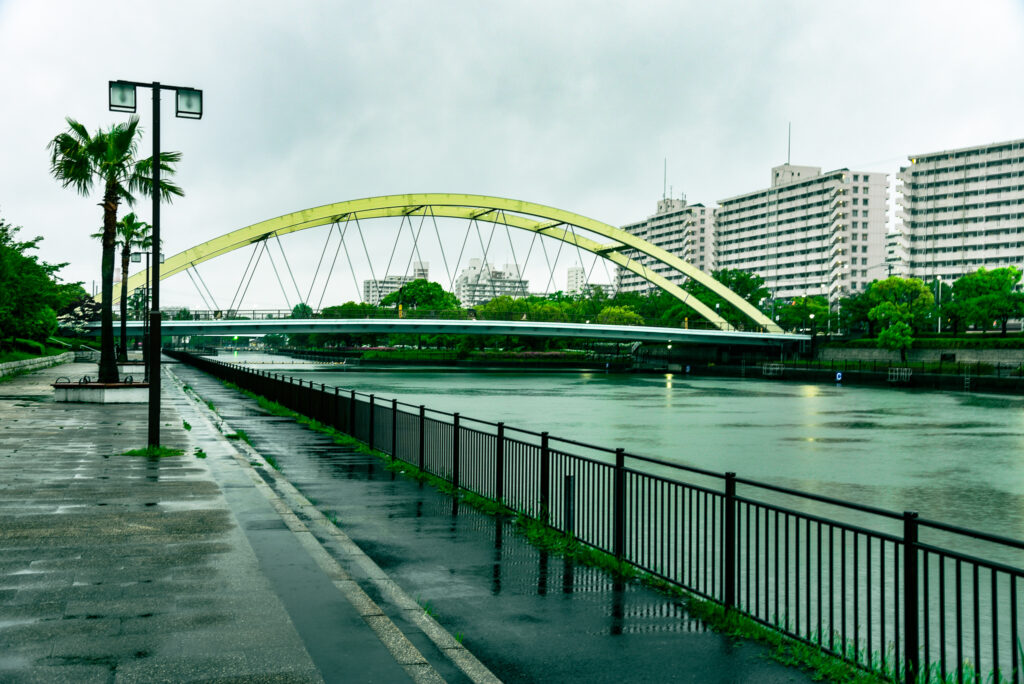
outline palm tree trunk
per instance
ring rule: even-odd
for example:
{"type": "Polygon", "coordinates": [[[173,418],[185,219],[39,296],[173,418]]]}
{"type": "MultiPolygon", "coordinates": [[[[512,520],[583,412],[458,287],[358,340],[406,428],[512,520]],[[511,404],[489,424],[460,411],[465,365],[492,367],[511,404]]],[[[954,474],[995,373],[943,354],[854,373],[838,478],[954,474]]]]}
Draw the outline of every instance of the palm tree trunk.
{"type": "Polygon", "coordinates": [[[121,319],[120,330],[121,335],[120,340],[120,347],[117,358],[121,361],[127,361],[127,283],[130,258],[130,245],[124,245],[122,250],[121,259],[122,274],[121,285],[120,308],[121,319]]]}
{"type": "Polygon", "coordinates": [[[100,383],[116,383],[119,379],[114,347],[112,303],[114,265],[116,250],[116,215],[118,202],[115,183],[108,182],[106,186],[103,205],[104,215],[102,246],[101,279],[101,349],[98,379],[100,383]]]}

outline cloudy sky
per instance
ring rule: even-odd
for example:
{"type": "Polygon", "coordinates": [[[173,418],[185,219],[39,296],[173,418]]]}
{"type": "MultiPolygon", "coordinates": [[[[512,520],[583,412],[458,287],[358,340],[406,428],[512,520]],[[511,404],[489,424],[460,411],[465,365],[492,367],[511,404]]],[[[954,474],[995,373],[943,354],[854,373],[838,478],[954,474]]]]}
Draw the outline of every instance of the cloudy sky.
{"type": "MultiPolygon", "coordinates": [[[[231,230],[298,209],[359,197],[408,192],[468,192],[524,199],[560,207],[618,225],[650,215],[662,193],[664,158],[674,193],[703,204],[766,186],[771,166],[786,161],[788,121],[793,123],[793,163],[894,172],[909,154],[1024,137],[1024,4],[1020,0],[808,2],[561,1],[469,2],[349,2],[0,0],[0,90],[5,96],[0,133],[0,217],[43,239],[43,259],[70,263],[62,273],[68,280],[98,281],[99,245],[87,237],[100,226],[99,194],[84,199],[50,178],[46,145],[72,115],[93,130],[125,118],[107,111],[107,81],[120,78],[203,88],[206,108],[202,121],[177,120],[165,99],[162,146],[184,154],[177,179],[188,195],[161,212],[168,255],[231,230]]],[[[249,253],[208,262],[199,268],[222,308],[232,297],[249,253]]],[[[282,240],[302,291],[324,246],[324,231],[282,240]]],[[[286,300],[265,262],[244,306],[284,307],[286,300]]],[[[196,289],[184,275],[166,282],[163,304],[203,307],[196,289]]],[[[355,298],[354,284],[367,275],[340,272],[324,304],[355,298]]],[[[367,236],[372,253],[389,251],[395,224],[367,236]]],[[[147,135],[140,149],[150,150],[148,93],[140,91],[140,112],[147,135]]],[[[451,226],[441,240],[462,243],[461,228],[451,226]]],[[[548,277],[530,269],[532,290],[548,277]]],[[[148,220],[149,204],[141,202],[138,214],[148,220]]]]}

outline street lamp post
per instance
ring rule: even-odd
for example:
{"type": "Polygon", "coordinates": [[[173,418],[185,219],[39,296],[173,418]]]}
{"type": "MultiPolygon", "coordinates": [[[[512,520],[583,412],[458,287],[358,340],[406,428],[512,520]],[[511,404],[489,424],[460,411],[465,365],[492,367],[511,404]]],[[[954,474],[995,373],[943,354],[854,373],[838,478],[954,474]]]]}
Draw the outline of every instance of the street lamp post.
{"type": "Polygon", "coordinates": [[[149,316],[150,324],[149,357],[147,367],[149,382],[148,445],[157,448],[160,442],[160,382],[161,318],[159,298],[160,246],[160,96],[161,90],[174,90],[176,95],[176,116],[180,118],[200,119],[202,115],[202,91],[188,87],[162,85],[158,82],[147,83],[120,80],[109,82],[109,110],[132,113],[136,112],[136,87],[150,88],[152,92],[153,151],[152,178],[152,308],[149,316]]]}
{"type": "Polygon", "coordinates": [[[143,292],[143,348],[144,378],[145,382],[149,382],[149,373],[150,369],[149,362],[148,346],[149,342],[149,313],[150,277],[149,269],[150,255],[149,251],[131,252],[131,260],[136,263],[140,262],[142,256],[145,256],[146,262],[145,268],[146,276],[146,280],[143,292]]]}
{"type": "Polygon", "coordinates": [[[941,334],[942,317],[941,310],[941,288],[942,280],[941,276],[936,276],[937,304],[938,311],[937,312],[937,334],[941,334]]]}

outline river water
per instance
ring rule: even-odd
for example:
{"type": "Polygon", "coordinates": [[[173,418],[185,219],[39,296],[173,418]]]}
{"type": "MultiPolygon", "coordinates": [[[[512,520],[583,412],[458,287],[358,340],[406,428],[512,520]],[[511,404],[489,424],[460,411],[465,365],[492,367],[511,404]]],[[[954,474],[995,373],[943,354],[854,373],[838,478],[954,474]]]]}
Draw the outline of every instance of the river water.
{"type": "Polygon", "coordinates": [[[921,516],[1017,538],[1024,538],[1024,398],[1015,396],[933,392],[752,380],[690,377],[684,374],[640,375],[593,372],[519,372],[406,368],[373,369],[281,363],[282,358],[253,353],[221,354],[219,361],[254,362],[261,368],[400,401],[533,430],[717,471],[735,471],[739,476],[899,511],[918,510],[921,516]]]}

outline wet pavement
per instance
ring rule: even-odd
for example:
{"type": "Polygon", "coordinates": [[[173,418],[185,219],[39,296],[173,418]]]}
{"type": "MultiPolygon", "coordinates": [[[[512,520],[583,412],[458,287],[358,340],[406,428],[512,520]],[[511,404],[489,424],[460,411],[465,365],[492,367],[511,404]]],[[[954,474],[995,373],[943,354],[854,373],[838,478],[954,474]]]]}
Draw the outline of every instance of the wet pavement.
{"type": "Polygon", "coordinates": [[[487,681],[486,669],[472,670],[473,657],[459,644],[421,654],[313,537],[303,520],[268,486],[264,465],[223,435],[207,417],[209,410],[184,393],[167,366],[163,390],[162,443],[185,450],[183,455],[159,459],[125,456],[124,451],[145,446],[147,405],[54,404],[50,384],[56,377],[86,374],[93,365],[69,363],[0,382],[0,682],[152,682],[304,682],[487,681]]]}
{"type": "MultiPolygon", "coordinates": [[[[557,681],[806,682],[810,676],[770,660],[761,646],[716,634],[687,614],[682,604],[638,585],[619,582],[597,569],[576,565],[533,548],[515,530],[514,526],[460,505],[430,488],[385,469],[379,460],[335,444],[329,438],[286,419],[265,414],[255,403],[189,366],[175,366],[175,372],[201,395],[233,429],[245,431],[256,451],[280,464],[282,475],[368,555],[392,579],[502,680],[512,682],[557,681]]],[[[404,615],[387,601],[386,592],[370,581],[363,588],[426,655],[431,647],[404,624],[404,615]]],[[[344,564],[345,548],[318,534],[327,549],[344,564]]],[[[367,578],[357,568],[349,570],[362,585],[367,578]]]]}

